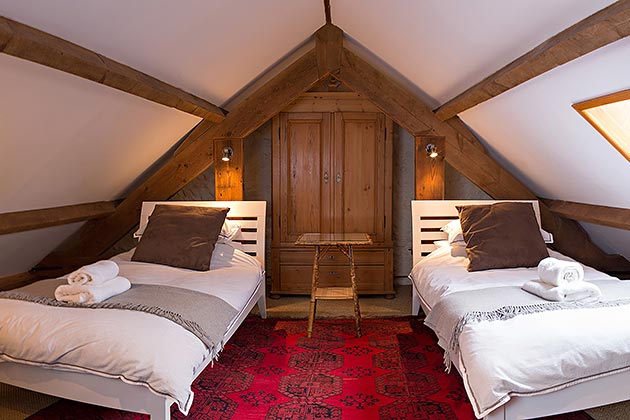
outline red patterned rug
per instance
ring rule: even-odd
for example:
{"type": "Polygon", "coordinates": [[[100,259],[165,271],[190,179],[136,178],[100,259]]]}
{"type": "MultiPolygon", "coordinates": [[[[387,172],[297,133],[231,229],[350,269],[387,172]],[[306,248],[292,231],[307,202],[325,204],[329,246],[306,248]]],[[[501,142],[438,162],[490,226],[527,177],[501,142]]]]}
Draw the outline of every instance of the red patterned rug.
{"type": "MultiPolygon", "coordinates": [[[[408,318],[386,319],[364,319],[363,324],[363,338],[356,338],[353,320],[316,320],[312,339],[306,338],[306,321],[263,320],[248,318],[225,348],[217,364],[206,369],[193,384],[195,400],[187,418],[173,408],[173,418],[198,420],[221,419],[247,420],[262,419],[302,420],[315,419],[473,420],[474,416],[458,375],[444,373],[441,349],[437,346],[435,336],[420,320],[408,318]]],[[[131,420],[148,419],[148,416],[108,409],[62,400],[30,417],[29,420],[65,420],[76,419],[131,420]]],[[[593,420],[586,413],[580,412],[547,418],[547,420],[593,420]]]]}

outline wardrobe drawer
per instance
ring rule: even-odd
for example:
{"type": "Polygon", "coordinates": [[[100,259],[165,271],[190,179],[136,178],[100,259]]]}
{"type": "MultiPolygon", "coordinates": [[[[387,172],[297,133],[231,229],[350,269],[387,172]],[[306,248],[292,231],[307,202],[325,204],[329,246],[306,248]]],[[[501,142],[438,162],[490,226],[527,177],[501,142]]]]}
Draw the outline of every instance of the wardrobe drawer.
{"type": "MultiPolygon", "coordinates": [[[[282,265],[280,268],[280,288],[283,293],[294,294],[310,294],[312,281],[312,265],[282,265]]],[[[390,292],[386,287],[385,274],[385,270],[383,266],[356,266],[356,277],[359,293],[383,293],[386,289],[390,292]]],[[[334,266],[319,266],[319,287],[342,286],[350,286],[350,267],[346,265],[334,266]]]]}
{"type": "MultiPolygon", "coordinates": [[[[304,250],[297,249],[295,250],[286,250],[280,251],[280,264],[311,265],[312,267],[314,256],[314,249],[304,250]]],[[[367,250],[355,248],[353,251],[355,263],[363,265],[368,264],[385,264],[386,250],[367,250]]],[[[349,259],[339,251],[329,250],[320,261],[320,265],[349,265],[349,259]]]]}

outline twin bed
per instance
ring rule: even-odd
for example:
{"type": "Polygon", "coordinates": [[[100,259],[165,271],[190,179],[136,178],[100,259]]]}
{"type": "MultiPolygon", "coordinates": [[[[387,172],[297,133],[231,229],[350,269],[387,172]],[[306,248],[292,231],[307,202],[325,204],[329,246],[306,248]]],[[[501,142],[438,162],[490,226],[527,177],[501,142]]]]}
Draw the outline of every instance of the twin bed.
{"type": "MultiPolygon", "coordinates": [[[[170,420],[170,407],[175,402],[183,413],[187,413],[193,400],[192,381],[209,365],[255,305],[259,305],[261,316],[266,317],[264,269],[265,202],[166,202],[159,204],[218,207],[229,207],[228,219],[237,220],[241,228],[234,240],[240,244],[221,243],[216,245],[209,271],[199,272],[154,264],[130,262],[131,252],[113,257],[123,275],[135,285],[149,284],[183,288],[216,296],[232,308],[218,347],[211,350],[189,331],[168,320],[141,312],[100,309],[90,310],[45,306],[26,301],[2,299],[0,313],[0,382],[74,400],[151,415],[152,420],[170,420]]],[[[458,347],[452,347],[452,332],[436,313],[454,297],[465,296],[474,308],[475,296],[496,295],[500,305],[510,305],[510,298],[525,281],[536,278],[536,270],[524,268],[467,272],[465,257],[447,244],[437,249],[434,243],[447,237],[439,228],[458,217],[456,205],[495,203],[487,201],[413,201],[412,213],[414,269],[411,274],[414,316],[421,308],[428,315],[427,322],[435,331],[451,362],[460,373],[477,417],[489,420],[516,420],[540,417],[618,402],[630,398],[630,331],[626,321],[630,316],[630,306],[626,302],[595,308],[549,311],[508,318],[498,322],[483,321],[464,326],[457,336],[458,347]]],[[[590,268],[585,268],[586,279],[600,285],[605,294],[630,295],[620,281],[590,268]]],[[[144,203],[139,231],[143,230],[156,203],[144,203]]],[[[532,202],[539,222],[538,202],[532,202]]],[[[552,256],[562,259],[567,257],[552,252],[552,256]]]]}
{"type": "MultiPolygon", "coordinates": [[[[599,285],[603,292],[602,300],[609,302],[596,307],[542,311],[520,316],[508,316],[499,321],[484,321],[466,325],[456,333],[456,346],[452,346],[454,333],[446,321],[444,307],[458,302],[470,308],[494,295],[496,309],[505,306],[513,310],[514,298],[530,300],[536,306],[536,298],[520,290],[521,284],[537,278],[536,268],[499,269],[473,272],[467,272],[467,260],[461,250],[438,241],[444,241],[448,235],[439,229],[459,216],[456,206],[497,203],[494,201],[443,201],[412,201],[414,268],[410,276],[412,283],[413,315],[418,314],[421,308],[427,315],[426,324],[433,328],[447,357],[460,373],[477,417],[489,420],[515,420],[535,418],[609,404],[630,399],[630,329],[627,322],[630,316],[630,295],[625,283],[591,268],[585,267],[585,279],[599,285]]],[[[540,222],[538,202],[532,201],[538,222],[540,222]]],[[[550,256],[560,259],[568,258],[551,250],[550,256]]]]}
{"type": "MultiPolygon", "coordinates": [[[[265,257],[265,202],[150,202],[143,205],[139,233],[143,230],[156,204],[230,208],[227,218],[241,227],[231,240],[216,244],[208,271],[196,271],[155,264],[130,261],[133,250],[112,258],[120,266],[120,275],[128,278],[133,285],[156,285],[195,291],[219,299],[224,319],[221,328],[222,337],[214,348],[209,348],[195,335],[170,320],[147,313],[128,310],[90,309],[48,306],[26,301],[10,299],[0,299],[0,382],[68,399],[135,412],[150,414],[152,420],[170,420],[171,405],[175,402],[185,415],[193,402],[192,382],[215,358],[254,306],[258,304],[261,316],[266,318],[264,265],[265,257]]],[[[28,291],[44,287],[55,279],[42,281],[21,290],[28,291]]],[[[209,307],[205,315],[213,315],[217,312],[209,307]]]]}

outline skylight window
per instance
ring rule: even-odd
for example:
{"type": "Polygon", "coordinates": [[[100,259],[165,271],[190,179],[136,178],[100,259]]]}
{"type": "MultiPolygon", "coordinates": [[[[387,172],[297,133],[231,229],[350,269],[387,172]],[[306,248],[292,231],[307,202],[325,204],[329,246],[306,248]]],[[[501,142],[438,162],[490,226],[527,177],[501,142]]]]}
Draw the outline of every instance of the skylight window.
{"type": "Polygon", "coordinates": [[[573,105],[573,108],[577,111],[598,131],[630,162],[630,90],[623,91],[590,100],[579,103],[573,105]]]}

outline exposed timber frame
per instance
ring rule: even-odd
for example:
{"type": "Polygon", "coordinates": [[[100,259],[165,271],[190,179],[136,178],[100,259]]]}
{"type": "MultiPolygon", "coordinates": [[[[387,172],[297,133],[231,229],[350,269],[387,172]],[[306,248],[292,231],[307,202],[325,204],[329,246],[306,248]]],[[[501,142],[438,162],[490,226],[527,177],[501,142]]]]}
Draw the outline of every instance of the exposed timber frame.
{"type": "Polygon", "coordinates": [[[620,0],[586,18],[545,41],[530,51],[436,109],[435,114],[440,120],[445,121],[466,110],[473,107],[550,70],[589,53],[597,49],[626,37],[630,35],[630,0],[620,0]]]}
{"type": "Polygon", "coordinates": [[[542,199],[552,212],[566,218],[626,230],[630,230],[630,209],[625,208],[613,207],[590,204],[548,199],[542,199]]]}
{"type": "Polygon", "coordinates": [[[101,202],[96,202],[48,208],[5,213],[0,214],[0,235],[67,224],[86,220],[103,218],[113,213],[118,202],[112,201],[103,201],[101,202]]]}
{"type": "MultiPolygon", "coordinates": [[[[167,199],[213,164],[215,157],[213,143],[216,138],[244,138],[299,97],[303,93],[332,74],[359,94],[373,102],[381,110],[414,136],[433,135],[445,138],[445,158],[448,163],[495,199],[536,199],[536,195],[494,160],[461,120],[455,117],[445,122],[438,119],[430,108],[417,96],[354,53],[343,47],[340,29],[331,24],[326,24],[315,34],[316,46],[265,84],[233,110],[222,122],[215,125],[199,124],[170,160],[127,197],[110,217],[89,223],[36,266],[35,270],[59,269],[66,272],[77,266],[104,257],[111,246],[133,228],[137,222],[142,201],[167,199]]],[[[587,234],[577,222],[560,217],[553,213],[542,202],[541,213],[545,229],[553,232],[558,250],[583,262],[605,271],[630,271],[630,263],[624,257],[607,255],[591,242],[587,234]]]]}
{"type": "Polygon", "coordinates": [[[216,123],[224,120],[225,114],[219,107],[207,101],[107,57],[42,31],[4,17],[0,16],[0,51],[4,53],[40,64],[84,78],[163,105],[171,107],[216,123]]]}

